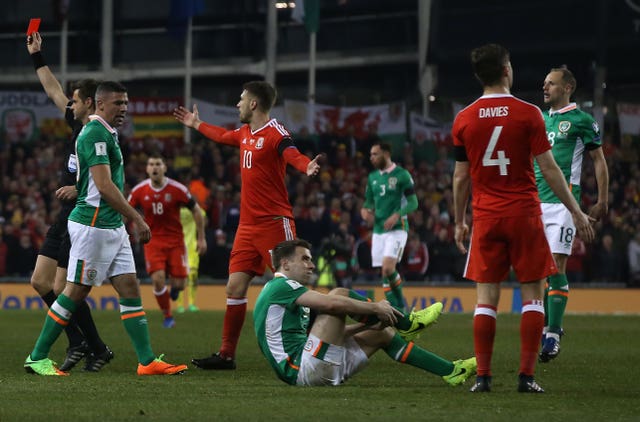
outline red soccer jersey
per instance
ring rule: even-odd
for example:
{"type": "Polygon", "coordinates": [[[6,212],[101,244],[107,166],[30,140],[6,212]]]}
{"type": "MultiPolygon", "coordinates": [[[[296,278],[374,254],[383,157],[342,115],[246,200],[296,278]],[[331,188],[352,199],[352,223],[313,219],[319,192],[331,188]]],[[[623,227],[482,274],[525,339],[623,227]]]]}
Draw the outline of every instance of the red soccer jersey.
{"type": "Polygon", "coordinates": [[[184,185],[167,177],[165,185],[158,189],[153,187],[150,179],[146,179],[134,187],[129,196],[128,201],[133,207],[142,209],[145,220],[150,227],[152,235],[150,245],[159,242],[165,246],[174,246],[184,244],[182,226],[180,220],[180,207],[189,204],[192,200],[192,196],[184,185]]]}
{"type": "Polygon", "coordinates": [[[464,147],[469,162],[472,185],[472,197],[473,219],[495,217],[532,216],[541,214],[533,167],[533,157],[545,152],[551,148],[547,139],[544,121],[540,108],[507,94],[484,95],[456,115],[452,130],[454,145],[464,147]]]}
{"type": "Polygon", "coordinates": [[[280,151],[280,144],[283,139],[291,137],[288,131],[275,119],[271,119],[262,127],[252,132],[248,123],[235,130],[222,133],[218,131],[214,134],[201,126],[201,132],[208,136],[215,135],[215,140],[226,144],[238,146],[240,150],[240,164],[242,184],[240,207],[240,224],[255,224],[281,216],[293,219],[292,208],[288,199],[288,194],[284,180],[287,162],[280,151]]]}

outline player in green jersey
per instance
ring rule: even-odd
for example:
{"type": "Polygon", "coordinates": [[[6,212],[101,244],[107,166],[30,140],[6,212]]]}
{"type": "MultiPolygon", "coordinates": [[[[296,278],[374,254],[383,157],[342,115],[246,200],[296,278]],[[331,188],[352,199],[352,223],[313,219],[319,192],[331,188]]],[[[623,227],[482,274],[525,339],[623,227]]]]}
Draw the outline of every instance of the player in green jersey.
{"type": "Polygon", "coordinates": [[[387,300],[398,309],[404,309],[404,300],[402,292],[402,279],[396,269],[397,264],[402,257],[408,234],[408,220],[407,215],[417,209],[417,198],[414,191],[414,182],[409,172],[391,161],[391,145],[384,143],[376,143],[370,149],[370,160],[375,169],[369,174],[361,216],[366,222],[373,225],[372,247],[371,254],[373,267],[382,267],[381,272],[383,287],[387,300]]]}
{"type": "MultiPolygon", "coordinates": [[[[588,151],[593,161],[598,189],[598,201],[590,210],[589,215],[597,220],[608,212],[608,171],[602,148],[599,128],[592,116],[578,109],[576,103],[570,102],[570,98],[576,88],[576,79],[566,67],[552,68],[543,83],[544,102],[551,108],[543,113],[548,139],[551,145],[554,158],[564,175],[567,183],[576,200],[580,201],[581,190],[580,185],[582,163],[584,150],[588,151]]],[[[544,301],[546,317],[542,348],[539,357],[540,362],[547,362],[556,357],[560,350],[560,338],[563,332],[562,323],[568,297],[569,289],[566,273],[566,265],[576,231],[570,213],[553,192],[543,177],[536,162],[535,169],[536,180],[541,204],[546,235],[558,269],[558,274],[549,277],[544,301]]]]}
{"type": "Polygon", "coordinates": [[[395,308],[386,300],[372,302],[352,290],[337,288],[326,295],[306,288],[314,269],[309,243],[300,239],[281,242],[272,251],[275,278],[267,282],[257,299],[254,310],[254,325],[260,349],[280,379],[288,384],[302,386],[339,385],[364,368],[370,358],[377,350],[382,350],[394,360],[417,367],[440,376],[451,385],[459,385],[476,372],[476,358],[451,362],[423,349],[412,342],[407,342],[391,327],[408,328],[413,325],[428,325],[436,321],[443,304],[438,303],[418,312],[419,316],[413,318],[395,308]],[[347,316],[359,322],[347,325],[345,321],[347,316]],[[314,321],[310,321],[311,311],[316,314],[314,321]]]}
{"type": "Polygon", "coordinates": [[[142,242],[149,242],[151,235],[150,228],[139,213],[129,205],[123,195],[124,175],[124,165],[116,128],[122,125],[127,111],[128,99],[126,88],[117,82],[108,81],[100,84],[95,92],[96,110],[78,136],[76,143],[76,150],[78,174],[76,186],[78,193],[76,205],[69,217],[68,229],[71,240],[67,281],[65,288],[52,305],[46,317],[43,328],[34,348],[25,361],[24,366],[27,371],[41,375],[65,375],[48,356],[51,347],[69,321],[80,302],[85,300],[93,286],[100,286],[107,277],[119,294],[121,320],[134,346],[139,362],[137,370],[138,375],[164,375],[182,373],[187,369],[187,365],[174,365],[162,361],[162,355],[157,359],[151,348],[147,323],[142,304],[132,251],[122,217],[126,217],[136,223],[142,242]]]}

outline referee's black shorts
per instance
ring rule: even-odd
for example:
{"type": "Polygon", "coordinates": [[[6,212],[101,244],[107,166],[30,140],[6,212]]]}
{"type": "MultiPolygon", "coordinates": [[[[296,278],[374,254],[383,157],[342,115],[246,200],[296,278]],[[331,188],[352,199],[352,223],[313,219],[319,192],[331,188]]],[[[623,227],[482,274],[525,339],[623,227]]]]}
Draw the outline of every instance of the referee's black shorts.
{"type": "Polygon", "coordinates": [[[68,265],[70,246],[70,239],[67,228],[66,219],[64,223],[57,221],[51,226],[47,233],[44,241],[39,251],[39,255],[45,256],[55,260],[58,262],[58,267],[67,269],[68,265]]]}

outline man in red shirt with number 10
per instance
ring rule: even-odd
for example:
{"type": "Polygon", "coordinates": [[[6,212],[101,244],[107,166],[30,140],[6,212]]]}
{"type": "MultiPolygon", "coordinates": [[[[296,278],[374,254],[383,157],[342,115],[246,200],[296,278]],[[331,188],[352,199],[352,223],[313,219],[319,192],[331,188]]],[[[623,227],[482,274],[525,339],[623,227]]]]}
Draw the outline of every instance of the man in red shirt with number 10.
{"type": "Polygon", "coordinates": [[[312,160],[299,152],[287,130],[275,119],[268,117],[276,99],[276,89],[265,81],[253,81],[244,84],[237,106],[240,120],[244,125],[232,131],[200,121],[196,104],[191,112],[182,106],[174,110],[174,117],[186,126],[193,128],[215,142],[240,148],[241,187],[240,220],[230,257],[229,278],[226,288],[227,304],[223,326],[222,345],[219,351],[208,357],[191,360],[195,365],[203,369],[236,369],[235,352],[246,314],[247,302],[246,294],[250,283],[254,276],[263,274],[266,266],[272,267],[270,251],[281,241],[294,239],[296,235],[292,211],[284,179],[287,163],[311,177],[319,172],[318,155],[312,160]]]}
{"type": "Polygon", "coordinates": [[[583,213],[567,187],[563,175],[552,156],[541,111],[535,106],[510,95],[513,78],[509,52],[498,44],[489,44],[473,50],[471,56],[474,73],[483,86],[483,96],[457,114],[452,130],[456,163],[453,178],[456,244],[462,253],[468,252],[463,243],[470,230],[464,220],[472,184],[473,186],[472,212],[474,223],[464,277],[477,282],[477,302],[473,320],[474,346],[478,366],[476,384],[471,388],[471,392],[488,392],[491,388],[491,360],[496,329],[497,308],[500,294],[500,282],[506,279],[512,265],[520,282],[522,298],[522,316],[520,328],[521,346],[518,392],[539,393],[545,392],[533,379],[539,343],[544,323],[543,292],[546,277],[557,272],[544,232],[533,167],[533,157],[537,160],[544,177],[554,192],[569,210],[582,239],[590,242],[594,236],[589,217],[583,213]]]}

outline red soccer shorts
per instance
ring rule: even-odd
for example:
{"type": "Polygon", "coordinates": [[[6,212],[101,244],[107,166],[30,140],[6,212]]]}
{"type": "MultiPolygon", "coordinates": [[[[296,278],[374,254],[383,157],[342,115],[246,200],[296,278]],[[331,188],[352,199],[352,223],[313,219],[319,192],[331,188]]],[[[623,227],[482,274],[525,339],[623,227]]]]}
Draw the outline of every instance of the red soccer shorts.
{"type": "Polygon", "coordinates": [[[188,264],[185,244],[174,246],[165,246],[160,242],[154,243],[146,244],[144,247],[146,266],[146,270],[149,275],[157,271],[164,270],[169,277],[176,278],[188,278],[188,264]]]}
{"type": "Polygon", "coordinates": [[[229,273],[239,272],[243,272],[259,276],[263,274],[267,265],[274,271],[271,260],[271,250],[279,243],[285,240],[291,240],[296,237],[295,224],[292,218],[279,218],[253,225],[240,224],[237,231],[230,257],[229,273]]]}
{"type": "Polygon", "coordinates": [[[464,277],[477,282],[497,283],[507,279],[511,266],[520,282],[527,282],[541,279],[558,272],[545,235],[541,216],[534,217],[515,217],[488,219],[474,221],[464,277]]]}

